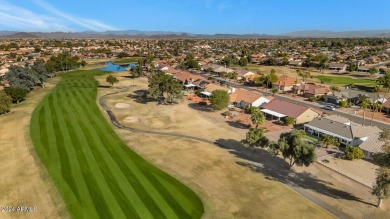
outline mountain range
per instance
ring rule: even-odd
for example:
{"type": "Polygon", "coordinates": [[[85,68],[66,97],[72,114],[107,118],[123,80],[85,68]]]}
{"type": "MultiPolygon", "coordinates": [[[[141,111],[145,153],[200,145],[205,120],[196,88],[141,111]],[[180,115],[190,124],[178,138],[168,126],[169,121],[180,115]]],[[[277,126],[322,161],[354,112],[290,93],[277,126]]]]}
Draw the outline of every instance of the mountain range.
{"type": "Polygon", "coordinates": [[[9,38],[13,39],[30,38],[46,38],[59,39],[70,38],[68,39],[77,38],[124,38],[143,38],[168,39],[191,38],[195,39],[206,38],[352,38],[375,37],[390,37],[390,29],[385,30],[375,30],[353,31],[343,31],[339,32],[331,31],[311,30],[305,31],[299,31],[276,35],[260,34],[198,34],[181,32],[165,31],[147,31],[131,30],[111,31],[97,32],[93,31],[75,32],[21,32],[4,30],[0,31],[0,38],[9,38]]]}

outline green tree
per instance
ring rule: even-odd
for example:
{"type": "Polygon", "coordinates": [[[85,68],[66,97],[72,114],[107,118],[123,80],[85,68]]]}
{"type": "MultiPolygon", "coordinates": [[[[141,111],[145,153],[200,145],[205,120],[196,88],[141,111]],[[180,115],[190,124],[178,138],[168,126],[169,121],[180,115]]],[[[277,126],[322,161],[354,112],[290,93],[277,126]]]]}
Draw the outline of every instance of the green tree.
{"type": "Polygon", "coordinates": [[[379,171],[377,171],[377,175],[375,184],[372,191],[372,194],[377,196],[378,198],[378,208],[380,208],[382,203],[382,199],[384,199],[390,196],[390,129],[385,128],[380,134],[379,140],[383,142],[384,143],[382,147],[382,152],[381,152],[374,154],[374,160],[380,167],[379,171]]]}
{"type": "Polygon", "coordinates": [[[87,64],[88,63],[84,60],[82,60],[81,62],[80,60],[80,65],[84,68],[87,64]]]}
{"type": "Polygon", "coordinates": [[[228,107],[229,101],[230,103],[230,98],[228,92],[224,90],[214,90],[212,93],[210,100],[212,107],[217,110],[221,110],[228,107]]]}
{"type": "Polygon", "coordinates": [[[289,163],[290,169],[294,165],[303,166],[301,165],[308,166],[314,162],[316,158],[314,146],[303,142],[302,138],[306,133],[302,130],[293,130],[293,131],[281,134],[279,140],[277,144],[272,144],[270,150],[275,154],[282,153],[284,159],[289,159],[289,163]]]}
{"type": "Polygon", "coordinates": [[[390,197],[390,168],[386,167],[381,167],[378,171],[374,186],[372,192],[372,194],[378,197],[378,202],[377,207],[380,208],[381,208],[382,204],[382,200],[386,198],[390,197]]]}
{"type": "Polygon", "coordinates": [[[362,125],[365,125],[365,117],[366,109],[370,107],[370,105],[371,105],[369,101],[365,95],[360,95],[359,93],[359,103],[360,107],[363,109],[363,121],[362,125]]]}
{"type": "Polygon", "coordinates": [[[173,103],[182,98],[182,84],[177,81],[172,75],[165,74],[164,72],[158,71],[149,78],[149,82],[148,97],[160,99],[162,99],[167,103],[173,103]]]}
{"type": "Polygon", "coordinates": [[[270,74],[267,75],[265,79],[265,80],[267,84],[267,88],[270,87],[271,84],[276,82],[280,79],[279,78],[276,74],[276,72],[273,68],[270,73],[270,74]]]}
{"type": "MultiPolygon", "coordinates": [[[[385,99],[390,89],[390,70],[389,70],[385,72],[384,75],[379,78],[377,82],[381,85],[382,85],[383,89],[384,87],[385,89],[384,97],[385,99]]],[[[383,105],[385,101],[383,101],[382,103],[381,110],[383,107],[383,105]]]]}
{"type": "Polygon", "coordinates": [[[10,107],[12,102],[11,96],[10,98],[5,92],[0,92],[0,114],[4,114],[9,112],[10,111],[10,107]]]}
{"type": "Polygon", "coordinates": [[[240,66],[247,66],[248,64],[248,59],[244,57],[240,58],[240,59],[238,63],[240,66]]]}
{"type": "Polygon", "coordinates": [[[279,90],[276,88],[272,88],[271,91],[273,97],[279,90]]]}
{"type": "Polygon", "coordinates": [[[15,87],[9,87],[4,89],[5,93],[10,97],[11,97],[13,103],[15,103],[19,104],[19,102],[23,101],[25,98],[28,92],[27,90],[21,88],[15,87]]]}
{"type": "Polygon", "coordinates": [[[337,138],[334,137],[330,135],[322,135],[319,142],[320,143],[325,147],[328,148],[333,145],[334,146],[339,147],[340,145],[340,143],[337,138]]]}
{"type": "Polygon", "coordinates": [[[337,86],[333,86],[335,85],[329,87],[329,88],[331,91],[334,96],[335,94],[335,92],[339,92],[342,90],[337,86]]]}
{"type": "Polygon", "coordinates": [[[291,117],[287,116],[286,118],[285,116],[285,124],[289,126],[290,125],[294,125],[295,123],[295,119],[291,117]]]}
{"type": "Polygon", "coordinates": [[[45,62],[41,59],[37,59],[34,63],[34,64],[31,68],[35,74],[37,79],[40,81],[42,87],[44,87],[44,85],[43,83],[47,81],[47,77],[48,73],[46,69],[45,62]]]}
{"type": "Polygon", "coordinates": [[[264,136],[264,129],[250,128],[248,132],[246,134],[246,138],[240,142],[245,146],[251,148],[254,150],[256,147],[266,148],[269,142],[268,137],[264,136]]]}
{"type": "Polygon", "coordinates": [[[297,72],[298,76],[302,77],[303,83],[305,80],[305,79],[310,77],[311,75],[309,71],[302,71],[301,69],[297,69],[297,72]]]}
{"type": "Polygon", "coordinates": [[[251,113],[251,121],[256,125],[256,129],[258,129],[258,126],[263,124],[265,121],[265,117],[263,113],[262,113],[257,107],[255,111],[254,109],[251,113]]]}
{"type": "Polygon", "coordinates": [[[25,68],[20,66],[12,66],[9,68],[9,72],[5,75],[6,78],[12,86],[13,87],[21,88],[26,90],[29,91],[36,85],[36,80],[37,82],[38,78],[35,72],[29,68],[25,68]]]}
{"type": "Polygon", "coordinates": [[[364,154],[363,150],[358,147],[352,146],[347,146],[344,152],[347,159],[353,160],[356,159],[360,159],[364,158],[365,155],[364,154]]]}
{"type": "Polygon", "coordinates": [[[378,69],[375,67],[373,67],[369,69],[369,73],[371,77],[376,73],[378,72],[378,69]]]}
{"type": "Polygon", "coordinates": [[[106,78],[106,82],[110,84],[111,84],[112,87],[114,83],[118,83],[119,81],[116,77],[112,75],[108,75],[106,78]]]}

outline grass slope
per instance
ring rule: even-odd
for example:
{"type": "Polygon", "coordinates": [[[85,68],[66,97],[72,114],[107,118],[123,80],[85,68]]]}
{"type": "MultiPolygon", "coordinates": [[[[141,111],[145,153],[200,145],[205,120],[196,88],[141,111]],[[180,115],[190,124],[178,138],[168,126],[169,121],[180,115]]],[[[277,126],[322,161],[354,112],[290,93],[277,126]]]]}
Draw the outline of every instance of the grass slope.
{"type": "Polygon", "coordinates": [[[375,82],[375,81],[367,79],[356,79],[348,77],[342,77],[330,76],[318,75],[314,77],[316,78],[327,83],[340,84],[345,84],[343,85],[350,84],[374,84],[375,82]]]}
{"type": "Polygon", "coordinates": [[[71,216],[77,218],[200,218],[204,211],[202,202],[192,190],[143,159],[125,145],[112,129],[103,116],[96,105],[97,89],[98,83],[93,77],[103,72],[97,71],[79,71],[62,75],[62,79],[53,91],[38,105],[33,114],[31,124],[31,136],[37,152],[61,194],[71,216]]]}

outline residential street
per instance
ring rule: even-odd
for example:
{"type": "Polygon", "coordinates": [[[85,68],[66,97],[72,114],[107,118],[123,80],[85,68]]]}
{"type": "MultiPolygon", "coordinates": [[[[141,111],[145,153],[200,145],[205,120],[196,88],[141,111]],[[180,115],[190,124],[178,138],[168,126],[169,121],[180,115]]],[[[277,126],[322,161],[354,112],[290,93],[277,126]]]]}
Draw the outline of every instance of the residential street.
{"type": "MultiPolygon", "coordinates": [[[[311,107],[325,112],[326,114],[331,115],[336,114],[347,118],[356,123],[361,124],[363,123],[363,118],[357,115],[356,115],[341,111],[340,109],[337,109],[333,111],[327,110],[322,109],[323,105],[319,104],[321,103],[305,101],[297,98],[295,99],[279,94],[275,94],[275,97],[282,100],[287,101],[301,105],[303,105],[311,107]]],[[[217,79],[220,80],[225,81],[227,85],[232,86],[236,88],[240,88],[252,91],[255,91],[260,92],[267,96],[271,96],[273,94],[264,92],[263,89],[256,87],[252,87],[227,81],[220,78],[217,79]]],[[[374,120],[372,125],[379,127],[380,129],[389,128],[390,128],[390,124],[376,120],[374,120]]],[[[197,74],[206,78],[207,80],[207,78],[212,75],[204,74],[197,74]]],[[[364,124],[369,125],[370,121],[369,117],[364,124]]]]}

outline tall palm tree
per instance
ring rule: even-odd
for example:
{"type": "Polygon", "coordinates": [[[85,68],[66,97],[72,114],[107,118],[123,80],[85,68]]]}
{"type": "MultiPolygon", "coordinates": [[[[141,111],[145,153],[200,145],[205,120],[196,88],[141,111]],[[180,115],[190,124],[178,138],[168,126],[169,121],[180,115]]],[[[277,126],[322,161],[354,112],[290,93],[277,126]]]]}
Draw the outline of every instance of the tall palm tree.
{"type": "Polygon", "coordinates": [[[376,97],[373,104],[371,105],[373,106],[372,110],[373,110],[371,119],[370,126],[372,126],[375,112],[377,111],[378,104],[376,103],[378,102],[380,89],[379,86],[375,86],[373,89],[373,90],[376,94],[376,97]]]}
{"type": "Polygon", "coordinates": [[[364,127],[365,123],[365,114],[366,110],[370,105],[370,103],[367,97],[367,96],[359,94],[359,101],[360,105],[359,103],[360,106],[363,110],[363,122],[362,124],[364,127]]]}
{"type": "MultiPolygon", "coordinates": [[[[384,100],[386,98],[388,91],[389,93],[390,87],[390,70],[388,70],[384,75],[380,77],[377,81],[381,86],[382,84],[382,88],[386,88],[384,96],[384,100]]],[[[383,107],[383,105],[385,101],[382,101],[382,102],[381,111],[383,107]]]]}

